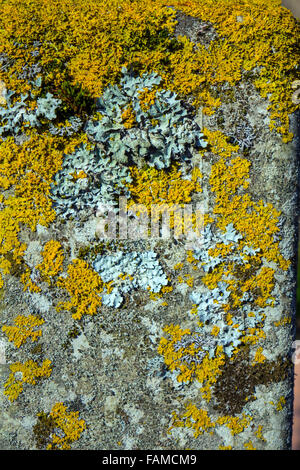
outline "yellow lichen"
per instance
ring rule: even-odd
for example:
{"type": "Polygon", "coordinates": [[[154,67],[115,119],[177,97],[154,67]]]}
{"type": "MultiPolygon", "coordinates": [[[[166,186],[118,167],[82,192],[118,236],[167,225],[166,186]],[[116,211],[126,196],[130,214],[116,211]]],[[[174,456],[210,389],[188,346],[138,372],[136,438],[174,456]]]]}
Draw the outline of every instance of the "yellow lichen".
{"type": "Polygon", "coordinates": [[[41,291],[41,289],[36,283],[32,281],[31,276],[31,271],[29,267],[27,267],[25,271],[20,277],[20,281],[24,286],[23,290],[26,291],[27,289],[31,292],[33,292],[37,293],[41,291]]]}
{"type": "Polygon", "coordinates": [[[183,415],[179,416],[174,412],[172,413],[173,417],[172,424],[168,431],[170,432],[174,427],[185,427],[193,429],[195,438],[206,432],[212,433],[216,427],[224,425],[230,429],[232,435],[241,434],[249,425],[253,418],[244,414],[241,417],[237,416],[221,416],[213,420],[208,414],[206,410],[199,408],[193,403],[185,404],[186,411],[183,415]]]}
{"type": "Polygon", "coordinates": [[[266,442],[266,440],[263,435],[262,433],[263,429],[263,426],[261,425],[259,425],[257,429],[257,431],[255,431],[255,436],[256,434],[257,438],[265,442],[266,442]]]}
{"type": "Polygon", "coordinates": [[[49,284],[51,284],[51,279],[57,275],[62,269],[63,259],[64,259],[62,247],[59,241],[51,240],[45,244],[42,254],[43,262],[37,265],[36,267],[40,272],[44,280],[49,284]]]}
{"type": "Polygon", "coordinates": [[[281,396],[276,406],[276,410],[278,411],[282,411],[283,408],[286,403],[286,400],[284,396],[281,396]]]}
{"type": "Polygon", "coordinates": [[[175,412],[172,413],[173,417],[172,425],[169,429],[170,432],[174,427],[185,427],[190,428],[194,430],[194,437],[197,437],[205,432],[209,431],[215,427],[215,423],[209,418],[207,410],[199,409],[194,404],[190,403],[190,404],[186,405],[186,412],[179,418],[175,412]]]}
{"type": "Polygon", "coordinates": [[[286,324],[291,324],[292,318],[290,316],[287,316],[283,317],[283,318],[279,320],[274,322],[274,324],[276,327],[283,326],[288,325],[286,324]]]}
{"type": "Polygon", "coordinates": [[[248,442],[244,443],[244,446],[246,450],[256,450],[256,449],[253,444],[251,440],[248,442]]]}
{"type": "Polygon", "coordinates": [[[128,129],[133,128],[136,123],[136,118],[132,105],[131,106],[127,106],[123,111],[121,116],[124,127],[128,129]]]}
{"type": "Polygon", "coordinates": [[[26,342],[29,337],[33,343],[35,341],[43,334],[41,330],[34,331],[35,328],[42,325],[45,321],[43,319],[33,315],[23,316],[25,315],[18,315],[13,321],[15,326],[3,326],[2,331],[8,336],[9,341],[13,342],[15,347],[18,348],[26,342]]]}
{"type": "Polygon", "coordinates": [[[11,365],[10,366],[11,373],[7,381],[4,385],[4,394],[7,395],[9,400],[12,401],[16,400],[20,394],[23,390],[24,384],[29,384],[34,385],[42,378],[46,378],[51,375],[52,369],[50,368],[51,360],[45,359],[40,367],[37,363],[32,360],[27,360],[24,364],[17,362],[11,365]]]}
{"type": "Polygon", "coordinates": [[[258,363],[262,363],[266,361],[266,358],[264,354],[262,353],[263,349],[262,347],[259,347],[255,353],[254,359],[252,363],[253,366],[258,363]]]}
{"type": "Polygon", "coordinates": [[[66,277],[59,277],[56,284],[61,288],[66,289],[71,298],[70,300],[65,302],[61,301],[58,303],[57,310],[66,309],[71,310],[73,318],[80,320],[83,314],[95,315],[102,302],[100,295],[105,285],[102,281],[101,277],[93,270],[89,268],[88,264],[84,260],[74,259],[68,268],[66,277]]]}
{"type": "Polygon", "coordinates": [[[54,405],[50,411],[49,416],[53,421],[55,429],[51,436],[52,442],[47,445],[47,450],[67,450],[71,449],[71,444],[79,439],[82,433],[86,428],[86,424],[84,420],[79,418],[79,411],[67,411],[67,407],[61,402],[54,405]]]}
{"type": "Polygon", "coordinates": [[[151,215],[151,222],[155,222],[159,221],[160,216],[165,213],[170,219],[169,226],[174,229],[175,236],[179,236],[187,231],[191,225],[201,227],[202,214],[198,213],[191,214],[190,221],[187,213],[183,216],[181,208],[186,204],[191,202],[193,192],[202,192],[199,180],[202,177],[199,168],[195,167],[192,171],[190,179],[184,179],[181,175],[182,172],[176,163],[167,171],[149,167],[146,170],[135,167],[130,167],[132,182],[127,185],[131,195],[127,208],[132,209],[135,205],[140,209],[137,213],[138,216],[142,210],[149,218],[151,215]]]}
{"type": "Polygon", "coordinates": [[[189,346],[183,347],[183,346],[177,350],[174,349],[174,344],[181,340],[183,336],[192,334],[189,329],[183,329],[178,325],[170,325],[165,327],[164,332],[172,337],[171,339],[161,338],[157,353],[163,355],[166,366],[172,371],[176,370],[180,371],[176,379],[180,382],[189,382],[195,379],[203,386],[200,389],[203,397],[209,402],[211,398],[211,387],[217,380],[218,375],[220,375],[222,371],[222,367],[225,362],[225,355],[222,346],[217,346],[214,358],[209,358],[209,354],[207,351],[200,364],[191,360],[194,355],[196,359],[197,352],[201,351],[201,347],[197,348],[193,342],[189,346]],[[189,355],[190,361],[186,362],[183,357],[189,355]]]}
{"type": "Polygon", "coordinates": [[[253,419],[251,416],[243,414],[242,417],[234,416],[225,416],[219,417],[216,421],[216,423],[220,425],[224,425],[230,429],[232,435],[240,434],[242,432],[248,427],[250,423],[253,419]]]}

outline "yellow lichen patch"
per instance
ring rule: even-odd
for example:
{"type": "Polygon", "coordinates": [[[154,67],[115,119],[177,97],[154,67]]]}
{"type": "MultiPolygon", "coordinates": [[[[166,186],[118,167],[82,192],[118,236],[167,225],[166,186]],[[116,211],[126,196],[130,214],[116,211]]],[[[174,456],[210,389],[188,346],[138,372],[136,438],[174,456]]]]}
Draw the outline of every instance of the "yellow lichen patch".
{"type": "Polygon", "coordinates": [[[175,427],[185,427],[193,429],[195,438],[196,438],[205,432],[209,432],[215,428],[215,424],[210,418],[207,411],[202,409],[198,409],[195,404],[189,403],[191,404],[186,405],[186,412],[180,417],[174,412],[172,413],[173,417],[173,421],[171,426],[168,431],[170,431],[175,427]]]}
{"type": "Polygon", "coordinates": [[[283,317],[283,318],[279,320],[274,322],[274,324],[276,327],[283,326],[288,325],[286,324],[291,324],[292,318],[290,316],[287,316],[283,317]]]}
{"type": "MultiPolygon", "coordinates": [[[[146,288],[149,292],[149,298],[152,300],[156,301],[162,298],[164,294],[165,294],[169,293],[173,291],[173,286],[169,285],[165,286],[162,286],[159,292],[155,292],[151,291],[150,287],[146,288]]],[[[164,305],[164,301],[163,303],[160,305],[164,305]]],[[[169,281],[171,280],[169,279],[168,279],[169,281]]],[[[165,304],[167,305],[166,302],[165,304]]]]}
{"type": "Polygon", "coordinates": [[[6,104],[6,100],[4,96],[4,93],[6,90],[5,84],[1,81],[0,82],[0,105],[4,105],[6,104]]]}
{"type": "Polygon", "coordinates": [[[36,283],[32,281],[31,276],[31,271],[29,267],[27,267],[24,273],[22,273],[20,277],[20,281],[24,286],[23,290],[26,291],[27,289],[31,292],[33,292],[37,293],[41,291],[41,289],[36,283]]]}
{"type": "Polygon", "coordinates": [[[253,444],[251,440],[248,442],[244,443],[244,446],[246,450],[256,450],[256,449],[253,444]]]}
{"type": "Polygon", "coordinates": [[[82,170],[78,171],[80,172],[75,172],[70,175],[72,176],[74,181],[79,180],[77,179],[82,179],[87,178],[87,174],[82,170]]]}
{"type": "Polygon", "coordinates": [[[256,434],[257,438],[265,442],[266,442],[266,440],[263,435],[262,433],[263,429],[263,426],[261,425],[259,425],[257,429],[257,431],[255,431],[255,436],[256,434]]]}
{"type": "Polygon", "coordinates": [[[45,359],[40,367],[37,363],[32,360],[28,360],[23,364],[19,362],[15,363],[10,366],[11,373],[7,381],[4,386],[4,394],[7,395],[9,400],[12,401],[16,400],[21,392],[22,394],[24,384],[29,384],[34,385],[42,378],[46,378],[51,375],[52,369],[50,368],[51,360],[45,359]]]}
{"type": "Polygon", "coordinates": [[[76,0],[39,0],[22,2],[18,0],[14,2],[1,2],[1,45],[0,52],[5,51],[15,61],[7,73],[1,73],[1,79],[12,89],[26,90],[25,86],[26,82],[17,78],[25,64],[32,65],[35,60],[30,53],[34,50],[32,38],[38,38],[41,42],[39,62],[46,72],[46,84],[52,83],[58,90],[64,81],[70,77],[73,85],[78,83],[95,96],[99,96],[109,83],[115,83],[119,77],[121,68],[131,62],[140,64],[141,72],[154,68],[161,68],[165,60],[165,55],[172,38],[167,34],[173,32],[175,24],[173,11],[157,3],[142,1],[129,2],[122,0],[97,1],[89,0],[83,3],[76,0]],[[14,45],[16,40],[26,48],[14,45]]]}
{"type": "Polygon", "coordinates": [[[278,411],[282,411],[283,408],[286,403],[286,400],[284,396],[281,396],[276,406],[276,410],[278,411]]]}
{"type": "MultiPolygon", "coordinates": [[[[34,186],[37,182],[34,178],[39,178],[42,182],[50,184],[52,180],[53,175],[60,169],[62,161],[62,154],[61,149],[63,145],[63,139],[47,134],[38,134],[34,131],[28,134],[29,138],[20,146],[15,143],[13,137],[9,137],[4,141],[1,142],[0,149],[1,173],[0,185],[3,189],[7,189],[16,184],[16,194],[20,196],[26,191],[24,185],[32,185],[31,191],[35,189],[34,186]]],[[[43,187],[37,189],[44,189],[43,187]]]]}
{"type": "MultiPolygon", "coordinates": [[[[55,212],[52,207],[52,201],[50,197],[50,187],[53,177],[61,167],[64,153],[74,152],[74,148],[82,142],[86,141],[87,137],[83,134],[72,137],[67,140],[61,137],[55,137],[48,133],[38,134],[36,130],[26,131],[27,140],[21,145],[17,145],[13,137],[8,137],[0,143],[0,188],[11,191],[1,197],[2,209],[0,213],[0,268],[4,274],[10,273],[11,261],[6,260],[6,256],[10,254],[15,264],[20,264],[26,247],[19,239],[19,233],[22,225],[28,226],[34,232],[38,223],[47,226],[55,219],[55,212]]],[[[30,271],[28,269],[20,280],[31,290],[36,292],[40,289],[30,280],[30,271]]],[[[0,272],[0,284],[2,285],[2,278],[0,272]]]]}
{"type": "Polygon", "coordinates": [[[254,359],[252,363],[253,366],[258,363],[262,363],[265,362],[266,358],[264,354],[262,353],[263,349],[262,347],[259,347],[255,353],[254,359]]]}
{"type": "Polygon", "coordinates": [[[258,343],[261,339],[265,339],[266,337],[266,335],[262,328],[249,328],[248,331],[248,333],[244,335],[241,339],[242,343],[245,344],[250,344],[254,345],[258,343]]]}
{"type": "Polygon", "coordinates": [[[217,346],[214,357],[210,358],[208,352],[199,366],[197,365],[195,373],[196,379],[200,382],[198,383],[204,384],[200,389],[201,392],[204,399],[208,402],[211,400],[211,386],[217,382],[218,376],[222,374],[222,367],[225,363],[225,355],[222,346],[217,346]]]}
{"type": "Polygon", "coordinates": [[[31,86],[25,80],[18,78],[25,64],[31,67],[37,59],[32,55],[34,39],[38,38],[41,42],[39,62],[46,72],[46,84],[60,89],[63,82],[69,79],[74,86],[77,82],[94,96],[100,96],[107,84],[118,82],[122,66],[133,65],[140,74],[155,70],[163,76],[165,87],[172,89],[181,95],[192,95],[196,106],[201,105],[205,113],[212,114],[222,101],[221,87],[224,82],[232,86],[240,80],[245,72],[251,75],[254,84],[263,97],[268,97],[270,101],[271,128],[276,128],[286,142],[292,138],[289,128],[289,115],[298,108],[292,100],[292,83],[297,77],[297,66],[299,62],[299,25],[288,10],[282,8],[278,0],[240,0],[237,7],[236,0],[193,0],[186,2],[179,0],[136,0],[129,3],[125,0],[87,0],[83,2],[71,0],[36,0],[32,1],[12,0],[1,0],[0,37],[0,53],[5,51],[12,60],[11,68],[0,71],[0,78],[9,88],[24,92],[31,86]],[[206,47],[200,43],[196,45],[185,36],[173,37],[176,21],[175,13],[171,5],[184,13],[212,24],[219,35],[206,47]]]}
{"type": "Polygon", "coordinates": [[[86,428],[86,424],[84,420],[79,418],[79,411],[68,411],[66,406],[61,402],[54,404],[49,414],[49,417],[52,418],[53,422],[55,428],[52,434],[52,442],[47,445],[47,450],[67,450],[71,449],[71,444],[79,439],[82,433],[86,428]]]}
{"type": "Polygon", "coordinates": [[[153,292],[150,290],[149,291],[149,298],[154,301],[156,301],[160,299],[161,297],[162,299],[162,295],[161,293],[157,293],[153,292]]]}
{"type": "Polygon", "coordinates": [[[141,91],[139,91],[139,95],[140,105],[143,111],[147,111],[150,107],[152,105],[155,103],[156,96],[157,90],[153,89],[154,90],[150,90],[146,87],[141,91]]]}
{"type": "Polygon", "coordinates": [[[136,215],[144,214],[151,218],[151,223],[160,221],[160,217],[164,217],[170,228],[174,229],[174,235],[178,237],[189,231],[191,227],[199,231],[203,225],[203,216],[199,211],[189,214],[183,211],[184,205],[191,202],[193,193],[202,191],[199,180],[201,177],[200,169],[196,167],[192,170],[190,179],[185,179],[181,176],[182,172],[178,167],[178,164],[174,164],[168,171],[149,167],[145,170],[134,167],[130,167],[132,182],[127,185],[132,197],[128,202],[128,209],[132,209],[136,205],[139,209],[136,215]]]}
{"type": "Polygon", "coordinates": [[[279,242],[274,242],[274,236],[279,230],[278,224],[280,213],[270,203],[266,204],[261,200],[257,201],[253,201],[248,193],[243,193],[248,186],[249,182],[250,161],[239,157],[234,157],[236,148],[227,143],[227,138],[218,131],[212,132],[205,129],[204,133],[209,143],[212,147],[212,152],[221,157],[212,167],[210,178],[211,191],[215,194],[215,204],[213,212],[216,217],[216,223],[219,228],[224,231],[229,224],[233,224],[236,230],[242,234],[243,238],[239,243],[240,250],[247,245],[259,250],[255,257],[244,257],[250,261],[253,259],[260,263],[264,256],[268,261],[273,261],[278,264],[280,268],[286,270],[290,264],[289,260],[284,259],[279,250],[279,242]]]}
{"type": "Polygon", "coordinates": [[[194,277],[188,274],[186,274],[185,276],[186,280],[185,278],[185,282],[189,287],[193,287],[194,285],[194,277]]]}
{"type": "Polygon", "coordinates": [[[211,273],[207,273],[204,277],[203,275],[202,282],[210,289],[215,289],[218,285],[218,284],[222,279],[224,275],[224,268],[223,264],[219,266],[217,266],[211,273]]]}
{"type": "Polygon", "coordinates": [[[55,277],[62,269],[63,259],[64,259],[62,247],[59,242],[54,240],[50,240],[50,241],[46,243],[42,252],[43,262],[35,267],[40,271],[40,272],[44,280],[50,284],[51,284],[51,278],[55,277]]]}
{"type": "Polygon", "coordinates": [[[249,425],[253,418],[250,416],[243,414],[242,417],[234,416],[225,416],[219,417],[216,421],[216,423],[220,425],[224,425],[230,429],[231,430],[231,434],[234,435],[238,434],[244,431],[249,425]]]}
{"type": "Polygon", "coordinates": [[[233,245],[233,243],[226,243],[228,244],[222,243],[217,243],[214,247],[209,249],[208,251],[208,255],[212,257],[216,257],[221,256],[222,258],[226,258],[227,255],[231,252],[233,245]]]}
{"type": "Polygon", "coordinates": [[[193,265],[193,268],[198,269],[197,265],[198,265],[199,262],[200,261],[195,258],[194,259],[193,252],[192,250],[187,250],[187,262],[193,265]]]}
{"type": "Polygon", "coordinates": [[[271,298],[270,296],[272,291],[274,287],[274,273],[275,273],[274,269],[266,267],[262,267],[258,274],[245,281],[241,288],[241,292],[247,292],[251,291],[254,292],[258,292],[257,297],[255,303],[262,308],[266,306],[267,300],[271,298]]]}
{"type": "Polygon", "coordinates": [[[18,348],[26,342],[29,337],[33,343],[35,341],[42,335],[42,331],[38,330],[34,331],[35,328],[40,326],[44,323],[43,319],[33,315],[23,316],[25,315],[18,315],[13,321],[15,326],[3,326],[2,330],[6,335],[8,337],[9,341],[13,342],[15,347],[18,348]]]}
{"type": "Polygon", "coordinates": [[[226,200],[231,195],[235,194],[237,190],[241,188],[246,189],[249,185],[249,181],[246,180],[249,178],[249,170],[251,162],[247,160],[240,157],[237,157],[230,160],[221,159],[212,166],[210,178],[210,182],[212,191],[216,193],[220,199],[222,194],[226,194],[226,200]]]}
{"type": "Polygon", "coordinates": [[[203,128],[203,133],[211,148],[211,152],[218,156],[224,160],[229,159],[235,154],[239,151],[239,145],[233,145],[228,142],[228,137],[224,135],[221,131],[212,131],[207,128],[203,128]]]}
{"type": "Polygon", "coordinates": [[[169,339],[162,337],[158,348],[158,353],[164,357],[165,364],[171,371],[178,370],[179,372],[177,379],[180,382],[190,382],[196,379],[202,386],[200,390],[203,397],[209,402],[211,398],[211,387],[216,381],[219,374],[220,376],[225,360],[225,355],[222,346],[217,346],[214,358],[210,358],[207,351],[199,364],[197,360],[197,354],[202,351],[202,347],[196,347],[194,342],[191,340],[188,345],[183,345],[175,349],[174,346],[178,342],[186,335],[191,335],[190,329],[183,329],[178,325],[171,325],[164,327],[164,332],[172,337],[169,339]],[[189,360],[186,360],[187,356],[189,360]]]}
{"type": "Polygon", "coordinates": [[[230,446],[224,446],[220,445],[219,448],[219,450],[232,450],[232,446],[228,445],[230,446]]]}
{"type": "MultiPolygon", "coordinates": [[[[162,294],[169,293],[173,291],[173,286],[162,286],[160,291],[162,294]]],[[[169,277],[168,280],[170,281],[169,277]]]]}
{"type": "Polygon", "coordinates": [[[180,283],[186,283],[189,287],[193,287],[194,283],[194,279],[191,275],[187,274],[183,277],[179,275],[177,278],[177,282],[180,283]]]}
{"type": "Polygon", "coordinates": [[[174,412],[172,413],[173,417],[172,424],[168,431],[170,432],[174,427],[185,427],[193,429],[195,438],[206,432],[213,433],[216,426],[220,426],[224,425],[230,429],[232,435],[240,434],[248,427],[253,418],[244,414],[241,417],[237,416],[221,416],[214,420],[209,416],[206,410],[199,408],[193,403],[185,404],[186,411],[183,415],[179,416],[174,412]]]}
{"type": "Polygon", "coordinates": [[[84,260],[74,259],[68,268],[66,277],[59,277],[56,284],[61,288],[66,289],[71,298],[70,301],[62,302],[64,301],[59,302],[57,306],[58,311],[65,309],[70,310],[74,319],[80,320],[83,314],[95,315],[102,302],[100,295],[105,285],[102,281],[101,277],[93,270],[89,268],[88,264],[84,260]]]}
{"type": "Polygon", "coordinates": [[[129,129],[133,127],[136,123],[136,118],[135,113],[133,109],[132,105],[125,107],[121,115],[122,121],[122,122],[125,128],[129,129]]]}
{"type": "Polygon", "coordinates": [[[173,371],[175,370],[179,363],[179,360],[182,355],[182,353],[178,351],[178,352],[175,351],[173,345],[178,341],[180,341],[183,336],[191,333],[189,329],[182,329],[179,325],[175,325],[171,324],[171,325],[165,327],[163,331],[171,336],[172,340],[168,340],[164,337],[161,338],[160,343],[158,349],[158,353],[164,356],[165,363],[170,370],[173,371]]]}
{"type": "MultiPolygon", "coordinates": [[[[13,258],[14,263],[20,264],[21,260],[26,248],[26,244],[21,242],[18,237],[18,233],[20,229],[19,221],[16,217],[16,212],[13,208],[9,207],[5,207],[0,213],[0,267],[3,274],[9,274],[11,267],[11,261],[6,258],[7,253],[11,253],[13,258]]],[[[0,285],[3,286],[2,276],[0,272],[0,285]]]]}

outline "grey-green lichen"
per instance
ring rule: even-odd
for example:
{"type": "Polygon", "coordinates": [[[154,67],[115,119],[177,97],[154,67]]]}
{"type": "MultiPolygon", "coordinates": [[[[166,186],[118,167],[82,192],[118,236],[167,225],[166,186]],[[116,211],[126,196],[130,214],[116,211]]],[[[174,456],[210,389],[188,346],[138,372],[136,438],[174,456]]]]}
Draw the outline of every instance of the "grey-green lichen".
{"type": "Polygon", "coordinates": [[[193,119],[193,111],[186,106],[173,91],[158,88],[162,80],[157,73],[145,74],[141,77],[135,77],[124,67],[122,71],[123,75],[120,81],[120,85],[109,86],[97,102],[97,111],[101,115],[100,119],[90,120],[85,129],[88,135],[92,137],[93,141],[102,146],[107,154],[122,163],[136,163],[140,165],[143,160],[158,168],[169,167],[172,159],[183,160],[191,159],[193,149],[199,149],[205,147],[206,143],[199,127],[193,119]],[[146,100],[144,96],[146,91],[146,100]]]}

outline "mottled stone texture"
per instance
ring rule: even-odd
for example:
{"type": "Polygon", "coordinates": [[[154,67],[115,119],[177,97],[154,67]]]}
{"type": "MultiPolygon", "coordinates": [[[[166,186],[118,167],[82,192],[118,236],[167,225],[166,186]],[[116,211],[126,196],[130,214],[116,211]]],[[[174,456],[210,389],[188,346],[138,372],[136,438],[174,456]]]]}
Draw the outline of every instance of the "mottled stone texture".
{"type": "MultiPolygon", "coordinates": [[[[164,450],[241,449],[290,449],[291,443],[293,396],[293,379],[292,346],[295,339],[295,329],[299,159],[299,115],[290,115],[290,129],[295,138],[286,144],[277,132],[269,129],[270,116],[267,99],[261,97],[253,83],[253,77],[244,76],[232,87],[224,84],[214,90],[223,102],[212,115],[204,114],[200,106],[193,121],[203,133],[207,146],[192,149],[190,159],[179,159],[182,174],[171,177],[180,184],[190,180],[192,203],[201,205],[212,219],[207,221],[208,230],[200,237],[200,245],[187,245],[185,238],[127,239],[103,240],[95,235],[99,219],[94,213],[87,218],[84,210],[75,218],[58,216],[47,228],[38,223],[36,232],[23,225],[18,236],[27,246],[23,258],[31,273],[31,279],[40,289],[30,292],[19,280],[26,271],[24,264],[14,265],[0,292],[0,308],[3,326],[10,326],[17,315],[36,315],[43,318],[42,335],[36,343],[29,340],[17,350],[3,330],[0,343],[6,350],[0,366],[1,389],[6,391],[11,364],[31,359],[41,364],[46,358],[51,360],[52,373],[33,384],[26,384],[18,398],[10,402],[7,395],[0,393],[0,449],[29,449],[46,448],[54,434],[49,414],[54,404],[63,402],[69,412],[76,411],[86,424],[86,429],[72,443],[72,449],[160,449],[164,450]],[[155,262],[123,278],[126,267],[119,271],[114,257],[121,251],[130,260],[130,253],[156,253],[155,262]],[[45,245],[52,240],[58,241],[64,256],[52,275],[43,264],[53,253],[59,259],[59,245],[48,245],[52,251],[46,255],[45,245]],[[160,292],[147,290],[147,278],[155,275],[155,286],[161,286],[160,292]],[[108,265],[102,284],[97,285],[97,271],[108,265]],[[72,286],[67,286],[74,260],[78,260],[72,286]],[[193,175],[196,167],[201,173],[199,191],[193,175]],[[98,302],[104,292],[108,301],[98,302]],[[109,281],[115,290],[111,294],[109,281]]],[[[179,12],[174,37],[185,36],[195,43],[207,47],[218,35],[212,24],[179,12]]],[[[137,167],[139,172],[128,187],[131,196],[142,180],[148,157],[137,167]]],[[[153,179],[147,180],[135,202],[145,202],[142,196],[153,183],[155,170],[161,176],[166,169],[151,167],[153,179]]],[[[188,98],[183,105],[187,113],[192,109],[188,98]]],[[[162,177],[157,175],[156,184],[164,184],[162,177]]],[[[179,203],[190,202],[182,197],[179,203]]]]}

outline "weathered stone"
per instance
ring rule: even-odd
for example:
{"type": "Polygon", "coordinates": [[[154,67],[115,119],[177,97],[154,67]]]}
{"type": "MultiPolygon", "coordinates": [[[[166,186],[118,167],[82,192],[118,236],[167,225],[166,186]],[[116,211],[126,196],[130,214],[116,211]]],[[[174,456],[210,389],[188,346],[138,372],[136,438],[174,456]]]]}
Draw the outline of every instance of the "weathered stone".
{"type": "Polygon", "coordinates": [[[23,2],[0,1],[3,8],[0,29],[9,21],[9,8],[16,2],[17,47],[25,53],[22,59],[12,46],[9,60],[0,45],[1,77],[9,91],[13,84],[17,98],[28,85],[33,95],[28,93],[21,110],[17,99],[2,103],[0,152],[1,224],[0,266],[3,276],[0,303],[2,317],[1,414],[1,448],[6,449],[155,449],[159,450],[246,449],[290,449],[293,410],[293,343],[295,339],[299,134],[298,103],[293,100],[299,55],[299,23],[275,0],[241,3],[238,9],[233,0],[215,2],[194,0],[189,7],[179,0],[146,2],[141,10],[139,2],[93,2],[79,3],[70,15],[69,0],[51,1],[41,9],[41,0],[33,0],[27,28],[23,29],[23,2]],[[155,224],[154,206],[175,211],[169,227],[160,227],[155,237],[148,235],[155,224]],[[49,29],[47,7],[54,13],[57,35],[43,48],[43,34],[49,29]],[[186,223],[183,235],[179,210],[191,210],[200,232],[186,223]],[[32,17],[41,25],[40,41],[27,40],[32,17]],[[83,27],[76,18],[84,18],[90,6],[94,18],[83,27]],[[107,223],[113,235],[117,221],[122,235],[104,238],[107,223]],[[61,424],[66,415],[74,423],[70,434],[61,424]],[[121,216],[124,199],[129,211],[121,216]],[[104,31],[102,41],[95,31],[104,31]],[[22,346],[13,345],[17,337],[22,346]],[[37,58],[44,53],[42,65],[37,58]]]}

